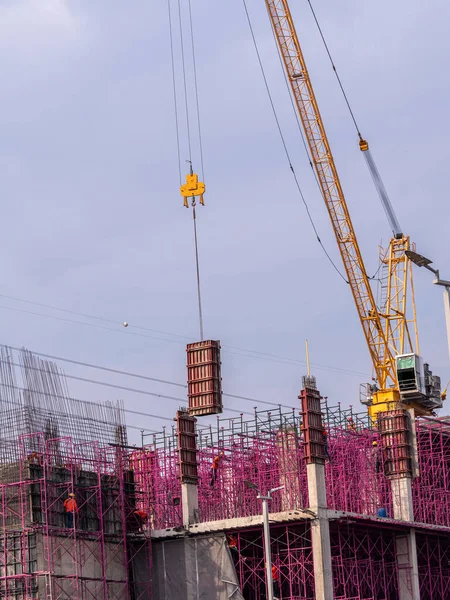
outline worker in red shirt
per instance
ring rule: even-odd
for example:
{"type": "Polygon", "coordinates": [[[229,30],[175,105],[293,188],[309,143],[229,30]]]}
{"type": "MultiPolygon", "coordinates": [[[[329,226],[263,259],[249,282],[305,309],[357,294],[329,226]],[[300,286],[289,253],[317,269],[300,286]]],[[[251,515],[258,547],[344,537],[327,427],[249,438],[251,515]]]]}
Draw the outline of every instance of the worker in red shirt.
{"type": "Polygon", "coordinates": [[[72,528],[74,525],[74,514],[78,513],[78,508],[76,499],[74,493],[71,493],[70,492],[63,505],[65,510],[65,522],[67,528],[72,528]]]}
{"type": "Polygon", "coordinates": [[[147,513],[144,511],[139,509],[133,512],[136,518],[138,524],[141,531],[143,530],[143,526],[147,523],[148,519],[147,513]]]}
{"type": "Polygon", "coordinates": [[[238,544],[238,540],[236,535],[230,534],[232,535],[227,536],[228,546],[231,552],[232,556],[234,555],[237,559],[239,557],[238,544]]]}
{"type": "Polygon", "coordinates": [[[217,473],[220,463],[221,460],[224,454],[221,450],[218,455],[215,456],[211,464],[211,475],[210,486],[213,487],[216,481],[217,477],[217,473]]]}

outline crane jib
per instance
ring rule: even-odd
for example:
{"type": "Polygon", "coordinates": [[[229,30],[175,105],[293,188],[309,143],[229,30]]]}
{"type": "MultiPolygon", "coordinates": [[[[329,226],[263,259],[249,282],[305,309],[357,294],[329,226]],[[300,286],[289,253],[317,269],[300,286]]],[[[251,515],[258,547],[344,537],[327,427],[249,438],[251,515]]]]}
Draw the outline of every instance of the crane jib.
{"type": "Polygon", "coordinates": [[[307,141],[311,157],[318,179],[322,194],[326,204],[347,276],[374,367],[379,386],[384,389],[397,384],[394,356],[390,348],[365,268],[330,147],[290,11],[287,0],[265,0],[275,36],[278,44],[307,141]]]}

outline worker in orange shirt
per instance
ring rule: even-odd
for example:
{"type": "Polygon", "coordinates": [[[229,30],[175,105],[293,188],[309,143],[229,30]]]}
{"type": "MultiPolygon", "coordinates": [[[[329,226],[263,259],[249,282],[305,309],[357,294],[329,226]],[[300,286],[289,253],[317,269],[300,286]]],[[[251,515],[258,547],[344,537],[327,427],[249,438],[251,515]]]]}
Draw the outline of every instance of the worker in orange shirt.
{"type": "Polygon", "coordinates": [[[215,456],[212,462],[211,467],[211,475],[210,486],[213,487],[216,481],[217,477],[217,473],[220,463],[221,459],[222,459],[224,454],[221,450],[218,455],[215,456]]]}
{"type": "Polygon", "coordinates": [[[272,565],[272,574],[273,588],[273,592],[274,600],[279,600],[280,594],[280,579],[279,572],[278,568],[274,565],[272,565]]]}
{"type": "Polygon", "coordinates": [[[74,514],[78,513],[78,507],[76,499],[74,493],[70,493],[64,502],[65,516],[65,522],[67,528],[72,528],[74,525],[74,514]]]}
{"type": "Polygon", "coordinates": [[[38,464],[42,465],[42,460],[38,452],[37,451],[33,451],[29,453],[27,457],[29,463],[32,464],[38,464]]]}
{"type": "Polygon", "coordinates": [[[350,432],[356,432],[357,430],[356,424],[351,416],[349,416],[347,420],[347,430],[350,432]]]}

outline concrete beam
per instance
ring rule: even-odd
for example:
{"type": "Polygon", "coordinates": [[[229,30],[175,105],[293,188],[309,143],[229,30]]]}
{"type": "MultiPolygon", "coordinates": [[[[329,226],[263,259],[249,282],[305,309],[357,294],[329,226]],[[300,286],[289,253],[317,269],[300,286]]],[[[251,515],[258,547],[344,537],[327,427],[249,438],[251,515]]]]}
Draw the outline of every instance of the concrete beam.
{"type": "MultiPolygon", "coordinates": [[[[235,529],[244,529],[248,527],[262,526],[263,522],[262,515],[254,515],[256,516],[242,517],[194,524],[186,528],[169,528],[162,530],[152,530],[151,537],[155,539],[161,539],[173,537],[181,537],[187,535],[218,532],[235,529]]],[[[269,514],[270,523],[282,523],[306,520],[311,521],[316,515],[307,509],[303,510],[286,511],[269,514]]]]}

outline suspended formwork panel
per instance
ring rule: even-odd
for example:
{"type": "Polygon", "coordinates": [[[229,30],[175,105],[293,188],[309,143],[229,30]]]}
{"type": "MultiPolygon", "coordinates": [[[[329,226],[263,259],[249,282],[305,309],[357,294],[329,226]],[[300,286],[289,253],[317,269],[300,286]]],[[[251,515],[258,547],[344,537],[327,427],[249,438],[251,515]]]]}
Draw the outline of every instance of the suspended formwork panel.
{"type": "Polygon", "coordinates": [[[220,341],[209,340],[188,344],[187,348],[188,397],[189,404],[188,405],[189,414],[193,416],[203,416],[222,413],[223,409],[222,398],[221,364],[220,355],[220,341]]]}

